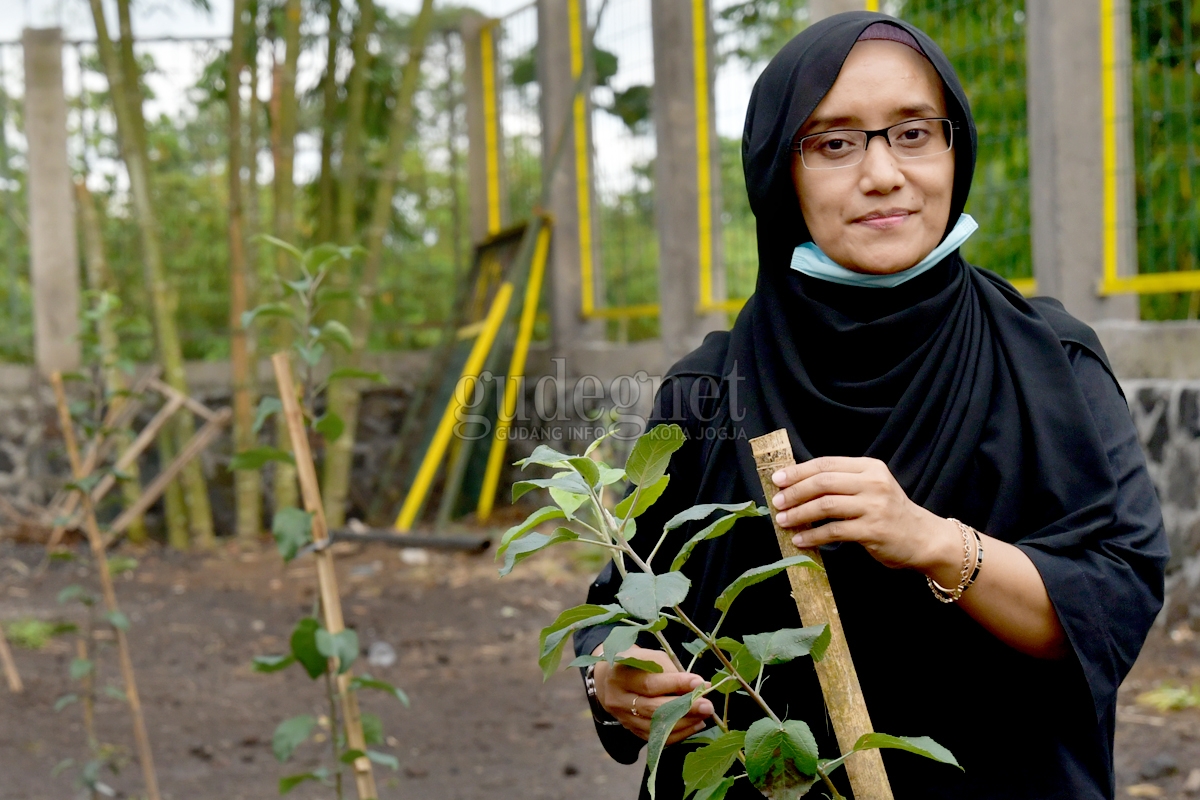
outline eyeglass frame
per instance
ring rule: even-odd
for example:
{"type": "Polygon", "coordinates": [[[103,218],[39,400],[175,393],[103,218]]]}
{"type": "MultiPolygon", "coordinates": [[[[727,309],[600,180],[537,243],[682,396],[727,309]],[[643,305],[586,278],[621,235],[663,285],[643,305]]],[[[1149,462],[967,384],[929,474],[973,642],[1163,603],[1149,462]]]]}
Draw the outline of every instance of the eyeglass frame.
{"type": "Polygon", "coordinates": [[[936,121],[945,123],[950,131],[948,146],[946,151],[914,156],[906,156],[897,154],[897,157],[906,160],[914,160],[943,154],[952,150],[954,143],[954,133],[960,126],[951,119],[943,117],[928,117],[905,120],[883,129],[872,130],[852,129],[833,129],[805,135],[790,145],[789,151],[800,153],[802,164],[806,170],[820,171],[847,168],[859,165],[865,158],[873,138],[881,136],[890,148],[894,149],[888,133],[891,129],[915,122],[936,121]],[[810,167],[804,160],[802,146],[806,139],[840,132],[865,134],[867,138],[863,148],[863,156],[860,160],[853,163],[831,167],[817,168],[810,167]]]}

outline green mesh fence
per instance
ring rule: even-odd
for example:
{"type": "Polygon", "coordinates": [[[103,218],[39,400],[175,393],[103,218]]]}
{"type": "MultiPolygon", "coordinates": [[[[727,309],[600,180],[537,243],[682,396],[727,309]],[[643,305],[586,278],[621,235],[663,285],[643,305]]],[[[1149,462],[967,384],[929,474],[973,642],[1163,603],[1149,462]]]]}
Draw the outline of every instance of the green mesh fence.
{"type": "Polygon", "coordinates": [[[980,223],[980,230],[963,249],[969,261],[1011,279],[1032,277],[1032,264],[1027,137],[1024,2],[1016,0],[908,0],[893,12],[927,32],[946,52],[957,72],[969,98],[979,134],[978,161],[971,195],[966,211],[980,223]]]}
{"type": "MultiPolygon", "coordinates": [[[[1200,202],[1196,199],[1200,184],[1200,0],[1130,0],[1132,101],[1138,225],[1137,244],[1139,273],[1190,270],[1200,267],[1200,202]]],[[[1142,317],[1150,319],[1196,318],[1200,307],[1200,293],[1142,296],[1142,317]]]]}

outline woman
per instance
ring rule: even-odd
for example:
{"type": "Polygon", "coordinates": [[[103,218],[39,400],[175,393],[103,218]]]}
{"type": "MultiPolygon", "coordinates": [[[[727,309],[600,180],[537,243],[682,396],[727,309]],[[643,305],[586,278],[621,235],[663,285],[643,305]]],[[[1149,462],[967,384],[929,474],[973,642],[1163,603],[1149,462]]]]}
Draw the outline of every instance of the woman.
{"type": "MultiPolygon", "coordinates": [[[[931,736],[954,752],[964,771],[891,750],[884,757],[896,798],[1110,798],[1114,796],[1112,753],[1116,693],[1161,605],[1167,551],[1161,516],[1126,405],[1094,333],[1051,300],[1026,300],[1000,277],[965,263],[957,249],[975,228],[964,212],[975,162],[976,132],[962,87],[943,52],[919,29],[880,14],[857,12],[827,18],[793,39],[770,63],[754,87],[745,125],[743,160],[752,209],[757,217],[760,266],[757,289],[729,333],[715,333],[671,370],[651,422],[680,423],[690,438],[672,460],[670,487],[638,527],[646,532],[693,503],[764,502],[747,439],[785,427],[799,465],[777,474],[773,509],[801,547],[820,546],[875,729],[886,733],[931,736]],[[721,386],[693,393],[697,381],[721,386]]],[[[698,684],[700,676],[678,673],[650,641],[638,654],[665,665],[662,675],[594,666],[596,726],[609,753],[628,764],[636,759],[655,707],[698,684]]],[[[685,570],[693,582],[686,613],[710,629],[715,597],[744,570],[779,558],[768,521],[754,518],[697,551],[685,570]]],[[[824,758],[838,755],[810,660],[770,668],[763,692],[771,706],[811,725],[824,758]]],[[[799,624],[783,577],[744,591],[722,630],[737,637],[799,624]]],[[[657,797],[678,799],[685,746],[668,746],[658,773],[657,797]]],[[[675,728],[672,745],[701,729],[713,705],[703,698],[675,728]]],[[[609,566],[592,586],[589,602],[612,603],[621,580],[609,566]]],[[[598,653],[607,630],[580,631],[576,651],[598,653]]],[[[760,716],[735,694],[731,724],[760,716]]],[[[662,552],[676,548],[699,528],[675,530],[662,552]]],[[[728,797],[758,796],[743,780],[728,797]]]]}

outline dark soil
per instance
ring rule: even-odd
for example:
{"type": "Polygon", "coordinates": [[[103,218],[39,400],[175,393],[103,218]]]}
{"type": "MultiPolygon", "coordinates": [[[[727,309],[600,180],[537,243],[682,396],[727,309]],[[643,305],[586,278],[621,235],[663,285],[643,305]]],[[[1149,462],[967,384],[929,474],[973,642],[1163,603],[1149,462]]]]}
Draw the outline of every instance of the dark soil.
{"type": "MultiPolygon", "coordinates": [[[[430,554],[428,564],[405,564],[395,549],[344,547],[337,559],[347,622],[357,629],[364,649],[375,642],[388,642],[399,656],[390,668],[355,666],[401,686],[413,700],[411,710],[381,693],[363,692],[363,709],[381,716],[388,743],[378,748],[399,758],[399,772],[376,766],[381,798],[460,800],[507,798],[634,798],[642,766],[622,767],[607,757],[595,737],[578,675],[568,670],[543,683],[536,661],[538,632],[563,608],[581,602],[596,565],[568,553],[531,559],[500,580],[489,556],[430,554]]],[[[280,765],[271,754],[270,739],[277,722],[297,714],[326,714],[323,684],[310,681],[298,667],[267,675],[251,671],[253,656],[283,652],[294,622],[312,611],[316,572],[310,557],[285,566],[272,549],[259,552],[185,556],[157,550],[141,553],[138,570],[118,579],[117,594],[132,623],[130,639],[164,798],[228,800],[275,797],[279,777],[330,763],[328,742],[303,744],[290,764],[280,765]]],[[[13,696],[0,682],[0,800],[37,800],[79,797],[75,766],[51,776],[63,759],[84,760],[81,705],[52,710],[57,699],[78,689],[67,675],[75,650],[74,635],[55,637],[42,650],[13,649],[27,692],[13,696]]],[[[1190,798],[1184,788],[1192,771],[1200,769],[1200,709],[1166,712],[1136,705],[1137,695],[1164,680],[1200,685],[1200,638],[1156,630],[1121,692],[1117,740],[1118,797],[1190,798]]],[[[33,572],[41,548],[0,543],[0,622],[30,617],[81,622],[81,607],[56,603],[57,592],[72,583],[93,584],[86,562],[54,563],[41,579],[33,572]]],[[[124,703],[102,695],[95,708],[100,739],[129,755],[134,747],[124,703]]],[[[140,769],[130,761],[117,773],[102,776],[118,797],[140,797],[140,769]]],[[[100,685],[120,685],[114,646],[102,638],[92,643],[98,654],[100,685]]],[[[332,790],[309,782],[289,795],[299,798],[332,798],[332,790]]],[[[348,781],[346,798],[356,796],[348,781]]]]}

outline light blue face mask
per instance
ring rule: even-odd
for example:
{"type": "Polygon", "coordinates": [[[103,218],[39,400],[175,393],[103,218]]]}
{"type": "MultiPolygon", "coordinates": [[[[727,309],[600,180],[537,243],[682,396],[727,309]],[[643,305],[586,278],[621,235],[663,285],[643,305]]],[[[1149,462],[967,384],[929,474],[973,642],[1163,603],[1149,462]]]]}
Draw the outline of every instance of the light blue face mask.
{"type": "Polygon", "coordinates": [[[937,264],[947,255],[960,247],[979,227],[975,220],[967,214],[962,214],[950,234],[928,255],[913,267],[891,274],[871,274],[857,272],[846,268],[833,261],[813,242],[807,242],[795,248],[790,267],[803,274],[843,285],[882,288],[892,288],[919,276],[937,264]]]}

